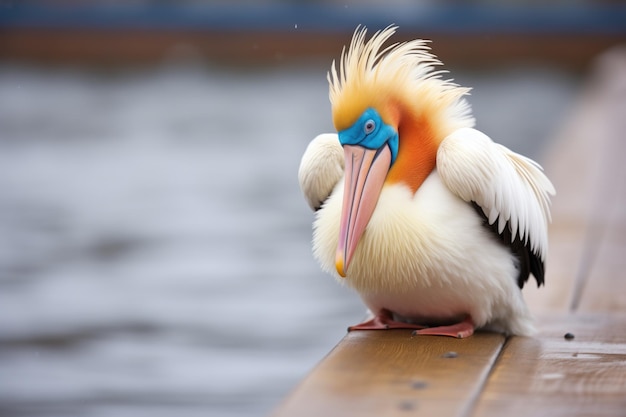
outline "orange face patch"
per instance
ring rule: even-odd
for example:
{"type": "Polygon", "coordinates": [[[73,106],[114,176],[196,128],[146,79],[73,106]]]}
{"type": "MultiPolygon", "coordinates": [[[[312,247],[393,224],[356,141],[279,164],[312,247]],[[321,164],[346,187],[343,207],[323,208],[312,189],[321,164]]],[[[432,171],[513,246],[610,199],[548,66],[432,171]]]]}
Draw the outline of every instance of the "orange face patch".
{"type": "Polygon", "coordinates": [[[415,119],[411,118],[401,123],[398,130],[399,136],[399,142],[398,155],[388,174],[386,182],[391,183],[396,183],[401,182],[407,184],[414,193],[435,168],[436,162],[436,157],[439,141],[436,139],[435,134],[427,118],[423,116],[415,119]]]}

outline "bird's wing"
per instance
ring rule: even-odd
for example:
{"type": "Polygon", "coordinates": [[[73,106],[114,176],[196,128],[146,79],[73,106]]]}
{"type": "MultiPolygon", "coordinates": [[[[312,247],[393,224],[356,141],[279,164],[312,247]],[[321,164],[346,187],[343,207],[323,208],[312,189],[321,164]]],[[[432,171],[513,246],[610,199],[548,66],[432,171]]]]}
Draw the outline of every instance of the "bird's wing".
{"type": "MultiPolygon", "coordinates": [[[[539,164],[496,143],[480,131],[470,128],[463,128],[454,132],[443,140],[437,154],[437,170],[443,181],[450,190],[464,200],[472,203],[480,208],[488,225],[512,246],[515,253],[522,245],[531,257],[531,270],[540,285],[543,281],[543,267],[548,247],[547,225],[550,220],[550,195],[556,194],[553,185],[543,173],[539,164]],[[532,268],[532,262],[541,264],[532,268]]],[[[527,273],[525,277],[520,277],[520,288],[528,277],[527,273]]]]}
{"type": "Polygon", "coordinates": [[[301,160],[298,175],[300,187],[310,207],[314,210],[320,209],[325,200],[329,197],[337,183],[340,181],[344,174],[344,152],[339,142],[337,134],[331,133],[319,135],[310,142],[301,160]]]}

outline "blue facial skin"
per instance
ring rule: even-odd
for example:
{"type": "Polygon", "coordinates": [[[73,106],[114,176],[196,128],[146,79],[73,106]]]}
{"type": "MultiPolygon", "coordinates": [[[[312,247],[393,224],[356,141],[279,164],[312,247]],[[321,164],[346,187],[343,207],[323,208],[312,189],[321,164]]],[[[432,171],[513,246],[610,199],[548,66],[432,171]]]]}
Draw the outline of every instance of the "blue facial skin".
{"type": "Polygon", "coordinates": [[[391,152],[391,165],[395,162],[398,152],[398,134],[394,128],[389,125],[384,123],[378,112],[372,108],[368,108],[351,127],[338,132],[339,140],[342,145],[358,145],[369,149],[376,150],[388,144],[391,152]]]}

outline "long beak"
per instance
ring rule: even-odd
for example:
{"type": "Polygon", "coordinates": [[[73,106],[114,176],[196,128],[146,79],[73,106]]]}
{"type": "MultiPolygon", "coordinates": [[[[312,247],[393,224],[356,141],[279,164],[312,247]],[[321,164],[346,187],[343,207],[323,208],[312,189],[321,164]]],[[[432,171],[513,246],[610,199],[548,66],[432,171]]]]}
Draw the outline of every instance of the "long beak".
{"type": "Polygon", "coordinates": [[[355,250],[375,208],[391,163],[391,151],[388,145],[373,150],[354,145],[344,145],[345,159],[345,181],[339,240],[336,255],[336,270],[344,278],[355,250]]]}

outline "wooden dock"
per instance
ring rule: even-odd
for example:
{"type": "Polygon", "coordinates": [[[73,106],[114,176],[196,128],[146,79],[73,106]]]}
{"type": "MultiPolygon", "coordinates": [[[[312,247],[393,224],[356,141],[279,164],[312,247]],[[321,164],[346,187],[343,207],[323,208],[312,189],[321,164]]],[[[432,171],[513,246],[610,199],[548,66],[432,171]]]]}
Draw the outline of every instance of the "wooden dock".
{"type": "Polygon", "coordinates": [[[527,3],[429,2],[425,4],[410,2],[393,6],[380,2],[302,2],[290,4],[286,2],[249,2],[245,5],[223,2],[125,2],[94,0],[87,2],[12,2],[4,8],[0,1],[0,60],[25,61],[49,64],[86,63],[102,67],[135,64],[151,64],[173,59],[202,59],[210,62],[248,66],[252,64],[279,65],[305,63],[317,58],[325,63],[337,57],[358,24],[373,31],[395,23],[401,28],[395,41],[419,38],[436,39],[436,53],[447,66],[483,67],[503,62],[538,62],[583,69],[591,58],[611,46],[621,44],[626,38],[626,5],[618,2],[573,2],[567,5],[551,5],[527,3]]]}
{"type": "Polygon", "coordinates": [[[554,198],[546,286],[538,290],[527,284],[524,292],[532,311],[536,314],[539,333],[534,337],[505,337],[498,334],[482,332],[463,340],[444,337],[412,336],[409,330],[359,331],[349,333],[294,390],[275,411],[274,417],[337,416],[551,416],[626,416],[626,235],[626,50],[606,54],[599,59],[591,79],[545,159],[546,174],[554,181],[558,195],[554,198]]]}

